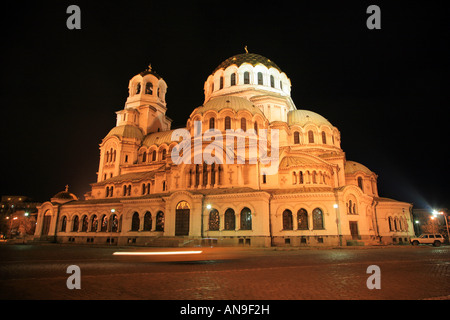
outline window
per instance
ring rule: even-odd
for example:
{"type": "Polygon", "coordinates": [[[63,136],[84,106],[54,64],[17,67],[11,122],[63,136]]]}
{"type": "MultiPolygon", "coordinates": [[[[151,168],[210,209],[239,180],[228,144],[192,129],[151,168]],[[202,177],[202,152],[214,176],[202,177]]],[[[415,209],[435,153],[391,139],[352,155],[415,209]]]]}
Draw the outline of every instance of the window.
{"type": "Polygon", "coordinates": [[[258,85],[263,85],[263,74],[260,72],[258,72],[257,77],[258,81],[258,85]]]}
{"type": "Polygon", "coordinates": [[[119,221],[116,214],[113,214],[111,217],[111,232],[118,232],[119,230],[119,221]]]}
{"type": "Polygon", "coordinates": [[[301,170],[299,173],[299,183],[302,184],[304,183],[303,177],[303,173],[301,170]]]}
{"type": "Polygon", "coordinates": [[[164,213],[161,211],[159,211],[156,216],[156,220],[155,231],[164,231],[164,213]]]}
{"type": "Polygon", "coordinates": [[[141,89],[141,85],[139,82],[136,87],[136,94],[140,94],[141,89]]]}
{"type": "Polygon", "coordinates": [[[311,131],[308,131],[308,137],[309,143],[314,143],[314,135],[313,131],[309,130],[311,131]]]}
{"type": "Polygon", "coordinates": [[[254,125],[255,134],[258,134],[258,124],[255,120],[254,125]]]}
{"type": "Polygon", "coordinates": [[[225,130],[230,129],[231,129],[231,119],[228,115],[226,118],[225,116],[225,130]]]}
{"type": "Polygon", "coordinates": [[[322,133],[322,143],[324,144],[328,143],[326,141],[326,134],[323,130],[322,133]]]}
{"type": "Polygon", "coordinates": [[[61,228],[60,230],[61,232],[65,232],[66,231],[67,221],[67,217],[65,216],[63,216],[61,224],[61,228]]]}
{"type": "Polygon", "coordinates": [[[240,219],[241,224],[240,229],[243,230],[252,230],[252,218],[251,211],[249,208],[245,207],[241,212],[240,219]]]}
{"type": "Polygon", "coordinates": [[[81,231],[83,232],[87,232],[88,230],[88,219],[87,215],[84,215],[82,219],[82,224],[81,231]]]}
{"type": "Polygon", "coordinates": [[[274,76],[272,75],[270,75],[270,84],[273,89],[275,87],[274,80],[274,76]]]}
{"type": "Polygon", "coordinates": [[[77,216],[75,216],[73,221],[72,230],[74,232],[78,232],[79,226],[79,217],[77,216]]]}
{"type": "Polygon", "coordinates": [[[317,230],[318,229],[324,229],[323,218],[323,213],[321,209],[317,208],[313,210],[313,229],[317,230]]]}
{"type": "Polygon", "coordinates": [[[150,95],[154,94],[153,93],[153,84],[150,82],[148,82],[146,83],[145,94],[150,95]]]}
{"type": "Polygon", "coordinates": [[[299,211],[298,209],[297,218],[298,226],[298,230],[308,230],[308,215],[306,210],[302,208],[299,211]]]}
{"type": "Polygon", "coordinates": [[[155,149],[152,153],[152,161],[156,161],[156,151],[155,149]]]}
{"type": "Polygon", "coordinates": [[[164,160],[162,161],[166,160],[166,156],[167,152],[166,149],[163,149],[161,152],[161,160],[164,160]]]}
{"type": "Polygon", "coordinates": [[[358,187],[364,192],[363,186],[363,182],[362,177],[358,177],[357,179],[358,187]]]}
{"type": "Polygon", "coordinates": [[[230,80],[230,85],[232,86],[236,85],[236,75],[234,72],[232,75],[231,73],[230,80]]]}
{"type": "Polygon", "coordinates": [[[241,128],[244,132],[245,131],[247,130],[246,123],[247,125],[246,120],[245,118],[241,118],[241,128]]]}
{"type": "Polygon", "coordinates": [[[215,118],[211,117],[209,120],[209,129],[214,129],[215,127],[215,118]]]}
{"type": "Polygon", "coordinates": [[[131,231],[138,231],[140,226],[140,221],[139,214],[136,212],[135,211],[132,217],[131,231]]]}
{"type": "Polygon", "coordinates": [[[224,220],[224,229],[227,230],[235,230],[235,213],[233,209],[230,208],[225,211],[224,220]]]}
{"type": "Polygon", "coordinates": [[[294,144],[300,144],[300,135],[298,131],[294,132],[294,144]]]}
{"type": "Polygon", "coordinates": [[[223,77],[224,76],[220,77],[220,88],[218,89],[223,89],[224,84],[224,80],[223,77]]]}
{"type": "Polygon", "coordinates": [[[265,173],[264,172],[262,176],[263,180],[263,184],[266,184],[267,182],[267,177],[265,173]]]}
{"type": "Polygon", "coordinates": [[[143,231],[151,231],[152,225],[152,220],[151,213],[148,211],[147,211],[144,216],[144,220],[143,231]]]}
{"type": "Polygon", "coordinates": [[[147,154],[145,151],[142,156],[142,162],[144,162],[145,163],[147,159],[147,154]]]}
{"type": "Polygon", "coordinates": [[[280,89],[283,90],[283,84],[281,80],[280,81],[280,89]]]}
{"type": "Polygon", "coordinates": [[[106,215],[103,215],[101,219],[101,223],[100,230],[102,232],[106,232],[107,230],[108,223],[108,219],[106,215]]]}
{"type": "Polygon", "coordinates": [[[248,71],[244,72],[244,84],[250,84],[250,75],[248,71]]]}
{"type": "Polygon", "coordinates": [[[217,231],[219,230],[220,222],[219,212],[215,209],[213,209],[210,211],[209,218],[209,230],[217,231]]]}
{"type": "Polygon", "coordinates": [[[283,215],[283,230],[293,230],[293,221],[292,212],[289,210],[284,210],[283,215]]]}
{"type": "Polygon", "coordinates": [[[91,219],[91,230],[89,231],[93,232],[96,232],[98,227],[98,219],[96,215],[93,215],[91,219]]]}

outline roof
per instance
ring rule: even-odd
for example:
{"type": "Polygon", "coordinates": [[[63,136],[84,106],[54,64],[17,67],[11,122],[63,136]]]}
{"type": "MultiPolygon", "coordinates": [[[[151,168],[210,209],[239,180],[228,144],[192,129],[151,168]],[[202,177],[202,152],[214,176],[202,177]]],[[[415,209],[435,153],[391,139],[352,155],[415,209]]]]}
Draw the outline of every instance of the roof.
{"type": "Polygon", "coordinates": [[[111,183],[133,182],[136,182],[151,179],[155,177],[156,172],[154,169],[153,171],[143,172],[139,172],[123,174],[104,180],[100,182],[95,183],[92,185],[105,185],[111,183]]]}
{"type": "Polygon", "coordinates": [[[219,96],[221,97],[216,97],[212,99],[207,102],[202,106],[195,109],[194,113],[198,113],[202,114],[209,110],[213,110],[219,113],[223,109],[229,108],[236,112],[241,110],[245,110],[249,111],[252,115],[257,114],[264,116],[264,113],[250,101],[245,98],[234,96],[219,96]]]}
{"type": "Polygon", "coordinates": [[[332,125],[327,119],[320,115],[314,112],[307,110],[293,110],[288,112],[287,117],[287,121],[289,125],[293,125],[296,124],[302,126],[306,125],[308,123],[312,123],[318,125],[318,126],[323,125],[327,125],[332,127],[332,125]]]}
{"type": "Polygon", "coordinates": [[[245,53],[243,54],[239,54],[231,57],[222,62],[213,72],[214,73],[220,69],[225,69],[230,66],[235,65],[238,67],[244,63],[248,63],[254,66],[261,64],[269,68],[273,67],[281,72],[281,70],[274,62],[267,58],[258,54],[252,53],[245,53]]]}
{"type": "Polygon", "coordinates": [[[317,161],[310,159],[312,158],[307,158],[299,156],[286,156],[280,161],[279,168],[281,169],[285,169],[291,167],[308,165],[312,165],[323,164],[322,162],[317,161]]]}
{"type": "Polygon", "coordinates": [[[357,162],[353,161],[346,161],[345,166],[345,174],[353,174],[357,172],[362,172],[370,175],[374,173],[373,172],[365,166],[357,162]]]}
{"type": "Polygon", "coordinates": [[[140,128],[137,127],[132,125],[119,125],[121,126],[117,126],[110,130],[110,131],[105,138],[112,136],[116,136],[122,138],[133,138],[139,140],[143,140],[144,136],[140,128]]]}
{"type": "Polygon", "coordinates": [[[159,146],[165,143],[166,144],[168,145],[173,141],[171,140],[172,134],[175,130],[167,130],[169,131],[164,131],[152,133],[151,133],[144,137],[143,145],[150,147],[150,146],[155,145],[159,146]]]}

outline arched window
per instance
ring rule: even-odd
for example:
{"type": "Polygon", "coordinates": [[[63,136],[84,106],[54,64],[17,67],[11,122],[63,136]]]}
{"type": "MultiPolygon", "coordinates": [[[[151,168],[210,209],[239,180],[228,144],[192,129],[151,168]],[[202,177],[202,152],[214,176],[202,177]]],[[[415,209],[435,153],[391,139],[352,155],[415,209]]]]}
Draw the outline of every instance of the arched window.
{"type": "Polygon", "coordinates": [[[153,93],[153,84],[151,82],[147,82],[146,85],[145,90],[145,94],[150,95],[154,94],[153,93]]]}
{"type": "Polygon", "coordinates": [[[65,216],[63,216],[61,224],[61,228],[60,231],[62,232],[66,232],[67,221],[67,217],[65,216]]]}
{"type": "Polygon", "coordinates": [[[254,122],[254,126],[255,134],[259,135],[258,134],[258,125],[257,121],[254,122]]]}
{"type": "Polygon", "coordinates": [[[236,85],[236,75],[234,72],[232,75],[231,73],[230,80],[230,85],[232,86],[236,85]]]}
{"type": "Polygon", "coordinates": [[[103,215],[101,219],[101,223],[100,230],[101,232],[105,232],[107,231],[108,223],[108,219],[106,215],[103,215]]]}
{"type": "Polygon", "coordinates": [[[136,94],[139,94],[141,90],[141,85],[139,82],[136,87],[136,94]]]}
{"type": "Polygon", "coordinates": [[[106,187],[106,197],[109,197],[110,193],[110,188],[108,187],[106,187]]]}
{"type": "Polygon", "coordinates": [[[248,71],[244,72],[244,84],[250,84],[250,75],[248,71]]]}
{"type": "Polygon", "coordinates": [[[216,118],[212,117],[209,119],[209,129],[214,129],[215,127],[215,119],[216,118]]]}
{"type": "Polygon", "coordinates": [[[162,161],[166,160],[166,156],[167,152],[166,149],[162,149],[161,154],[161,159],[162,161]]]}
{"type": "Polygon", "coordinates": [[[231,119],[228,115],[226,118],[225,116],[225,130],[230,129],[231,129],[231,119]]]}
{"type": "Polygon", "coordinates": [[[220,88],[218,89],[223,89],[224,83],[224,79],[222,75],[220,78],[220,88]]]}
{"type": "Polygon", "coordinates": [[[319,208],[317,208],[313,210],[313,229],[316,230],[324,229],[323,213],[321,209],[319,208]]]}
{"type": "Polygon", "coordinates": [[[210,211],[209,218],[209,230],[216,231],[218,231],[219,230],[220,222],[219,212],[215,209],[213,209],[210,211]]]}
{"type": "Polygon", "coordinates": [[[300,144],[300,135],[298,131],[295,131],[294,134],[294,144],[300,144]]]}
{"type": "Polygon", "coordinates": [[[389,229],[390,231],[394,231],[392,217],[389,217],[388,220],[389,225],[389,229]]]}
{"type": "Polygon", "coordinates": [[[132,217],[131,231],[138,231],[140,226],[140,221],[139,214],[136,212],[135,211],[132,217]]]}
{"type": "Polygon", "coordinates": [[[164,213],[161,211],[159,211],[156,216],[156,220],[155,231],[164,231],[164,213]]]}
{"type": "Polygon", "coordinates": [[[303,173],[301,170],[299,173],[299,183],[302,184],[304,183],[303,177],[303,173]]]}
{"type": "Polygon", "coordinates": [[[88,219],[87,215],[84,215],[82,218],[82,226],[81,231],[83,232],[87,232],[88,230],[88,219]]]}
{"type": "Polygon", "coordinates": [[[142,156],[142,162],[144,162],[145,163],[147,159],[147,154],[145,151],[142,156]]]}
{"type": "Polygon", "coordinates": [[[263,85],[263,76],[262,72],[258,72],[257,77],[258,81],[258,85],[263,85]]]}
{"type": "Polygon", "coordinates": [[[152,161],[156,161],[156,150],[153,150],[152,155],[152,161]]]}
{"type": "Polygon", "coordinates": [[[280,89],[283,90],[283,84],[281,80],[280,81],[280,89]]]}
{"type": "Polygon", "coordinates": [[[323,130],[322,133],[322,143],[325,144],[327,143],[326,138],[326,134],[323,130]]]}
{"type": "Polygon", "coordinates": [[[96,232],[98,228],[98,219],[96,215],[94,214],[91,219],[91,227],[90,231],[92,232],[96,232]]]}
{"type": "Polygon", "coordinates": [[[252,230],[252,219],[251,210],[248,208],[246,207],[242,209],[240,216],[240,223],[241,221],[240,229],[243,230],[252,230]]]}
{"type": "Polygon", "coordinates": [[[109,162],[110,154],[108,150],[106,153],[106,163],[108,163],[109,162]]]}
{"type": "Polygon", "coordinates": [[[224,220],[224,229],[227,230],[235,230],[235,213],[233,209],[230,208],[225,211],[224,220]]]}
{"type": "Polygon", "coordinates": [[[308,215],[306,210],[302,208],[298,210],[297,214],[298,230],[308,230],[308,215]]]}
{"type": "Polygon", "coordinates": [[[272,75],[270,75],[270,84],[273,89],[275,87],[274,76],[272,75]]]}
{"type": "Polygon", "coordinates": [[[143,231],[151,231],[152,225],[152,220],[151,213],[148,211],[147,211],[144,216],[144,220],[143,231]]]}
{"type": "Polygon", "coordinates": [[[292,184],[297,184],[297,175],[295,171],[292,173],[292,184]]]}
{"type": "Polygon", "coordinates": [[[357,180],[358,185],[360,189],[364,192],[363,185],[363,181],[362,177],[358,177],[357,180]]]}
{"type": "Polygon", "coordinates": [[[77,216],[75,216],[73,222],[72,228],[72,232],[78,232],[79,228],[79,217],[77,216]]]}
{"type": "Polygon", "coordinates": [[[248,130],[247,129],[247,122],[245,118],[241,118],[241,129],[244,131],[248,130]]]}
{"type": "Polygon", "coordinates": [[[118,232],[119,230],[119,221],[116,214],[113,214],[111,217],[111,232],[118,232]]]}
{"type": "Polygon", "coordinates": [[[312,130],[311,130],[309,131],[308,132],[308,139],[309,143],[314,143],[314,134],[312,130]]]}
{"type": "Polygon", "coordinates": [[[293,220],[292,213],[291,211],[286,209],[286,210],[283,211],[283,230],[293,230],[293,220]]]}

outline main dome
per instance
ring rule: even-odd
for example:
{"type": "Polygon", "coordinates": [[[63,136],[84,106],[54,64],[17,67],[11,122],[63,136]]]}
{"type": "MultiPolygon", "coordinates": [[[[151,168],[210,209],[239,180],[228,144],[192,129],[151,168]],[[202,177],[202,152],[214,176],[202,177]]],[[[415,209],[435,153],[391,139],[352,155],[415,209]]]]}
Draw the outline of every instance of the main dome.
{"type": "Polygon", "coordinates": [[[254,66],[261,64],[269,68],[273,67],[274,68],[281,72],[281,70],[274,62],[267,58],[261,55],[253,53],[246,53],[242,54],[235,55],[227,59],[220,64],[213,72],[214,73],[220,69],[225,69],[231,65],[235,65],[238,67],[244,63],[248,63],[254,66]]]}

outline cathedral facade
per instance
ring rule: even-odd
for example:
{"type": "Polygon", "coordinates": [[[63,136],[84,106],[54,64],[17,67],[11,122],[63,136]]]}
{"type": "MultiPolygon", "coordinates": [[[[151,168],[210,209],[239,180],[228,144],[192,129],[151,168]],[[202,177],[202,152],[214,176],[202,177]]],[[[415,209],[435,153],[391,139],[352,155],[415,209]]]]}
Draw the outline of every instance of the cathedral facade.
{"type": "Polygon", "coordinates": [[[123,110],[117,111],[117,123],[101,142],[97,181],[91,184],[91,190],[80,199],[66,188],[39,207],[35,237],[65,243],[159,246],[179,246],[197,244],[204,241],[222,246],[304,246],[407,243],[414,234],[411,216],[412,204],[380,197],[377,188],[377,175],[362,164],[347,160],[341,146],[340,131],[322,116],[312,111],[297,109],[290,95],[291,81],[272,60],[249,52],[233,56],[221,63],[206,80],[204,87],[205,99],[202,105],[193,110],[184,128],[172,129],[165,99],[168,84],[150,67],[129,80],[129,94],[123,110]]]}

